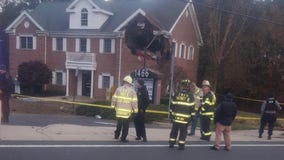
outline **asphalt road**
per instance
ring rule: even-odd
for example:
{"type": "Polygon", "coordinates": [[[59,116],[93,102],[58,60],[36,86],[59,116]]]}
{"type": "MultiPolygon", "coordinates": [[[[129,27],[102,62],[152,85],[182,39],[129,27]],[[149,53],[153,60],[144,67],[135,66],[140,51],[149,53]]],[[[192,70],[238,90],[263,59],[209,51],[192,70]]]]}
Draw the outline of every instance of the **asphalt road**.
{"type": "Polygon", "coordinates": [[[222,150],[216,151],[209,150],[210,143],[200,142],[192,142],[186,146],[184,151],[177,150],[177,148],[171,149],[167,148],[167,142],[150,142],[146,143],[140,142],[132,142],[124,144],[117,142],[46,142],[32,141],[28,142],[6,141],[8,142],[0,142],[0,159],[3,160],[73,160],[157,160],[186,160],[190,159],[199,160],[251,160],[255,159],[260,160],[280,160],[284,158],[284,143],[273,143],[239,142],[233,142],[234,144],[233,148],[230,152],[222,150]]]}

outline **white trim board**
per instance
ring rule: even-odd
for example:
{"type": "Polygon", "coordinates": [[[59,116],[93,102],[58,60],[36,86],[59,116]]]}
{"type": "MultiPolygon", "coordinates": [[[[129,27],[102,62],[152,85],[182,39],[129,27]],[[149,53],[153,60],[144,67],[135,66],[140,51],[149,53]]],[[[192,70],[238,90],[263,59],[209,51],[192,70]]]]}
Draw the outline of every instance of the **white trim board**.
{"type": "Polygon", "coordinates": [[[5,29],[6,32],[12,29],[17,27],[24,19],[25,17],[23,16],[25,16],[29,19],[30,19],[33,24],[42,31],[44,31],[44,28],[39,25],[29,14],[27,11],[23,11],[9,26],[5,29]]]}

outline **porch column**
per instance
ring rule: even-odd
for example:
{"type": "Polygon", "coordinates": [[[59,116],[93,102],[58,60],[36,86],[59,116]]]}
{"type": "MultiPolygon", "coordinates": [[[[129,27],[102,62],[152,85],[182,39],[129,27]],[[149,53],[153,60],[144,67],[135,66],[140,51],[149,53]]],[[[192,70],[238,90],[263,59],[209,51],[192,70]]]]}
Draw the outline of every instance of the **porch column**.
{"type": "Polygon", "coordinates": [[[67,69],[66,80],[66,96],[69,96],[69,69],[67,69]]]}
{"type": "Polygon", "coordinates": [[[94,84],[94,70],[91,70],[91,87],[90,94],[90,98],[93,98],[94,84]]]}

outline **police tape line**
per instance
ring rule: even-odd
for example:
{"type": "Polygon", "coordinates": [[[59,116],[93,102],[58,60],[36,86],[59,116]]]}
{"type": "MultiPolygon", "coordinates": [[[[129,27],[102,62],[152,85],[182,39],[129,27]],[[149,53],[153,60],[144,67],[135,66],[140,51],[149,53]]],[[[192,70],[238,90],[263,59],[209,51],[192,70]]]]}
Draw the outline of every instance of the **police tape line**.
{"type": "MultiPolygon", "coordinates": [[[[261,104],[264,100],[255,99],[242,97],[235,96],[232,98],[243,100],[257,102],[261,102],[261,104]]],[[[279,102],[280,105],[284,105],[284,103],[281,103],[279,102]]]]}
{"type": "MultiPolygon", "coordinates": [[[[112,109],[114,108],[108,105],[103,105],[90,103],[78,102],[71,101],[65,100],[61,100],[50,98],[45,98],[29,96],[16,94],[13,94],[14,97],[29,98],[38,100],[42,101],[51,102],[57,102],[69,104],[83,105],[84,106],[94,107],[101,108],[112,109]]],[[[236,119],[241,120],[260,120],[260,118],[256,117],[251,117],[237,116],[236,119]]],[[[167,115],[170,113],[166,111],[152,110],[146,110],[147,113],[162,114],[167,115]]],[[[279,118],[276,120],[284,121],[284,118],[279,118]]]]}

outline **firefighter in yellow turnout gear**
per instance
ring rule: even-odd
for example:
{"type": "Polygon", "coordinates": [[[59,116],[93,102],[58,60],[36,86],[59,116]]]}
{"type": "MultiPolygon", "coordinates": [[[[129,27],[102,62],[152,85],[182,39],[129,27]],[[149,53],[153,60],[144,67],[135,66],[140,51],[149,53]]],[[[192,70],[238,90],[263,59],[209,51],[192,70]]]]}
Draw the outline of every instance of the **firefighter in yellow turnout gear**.
{"type": "Polygon", "coordinates": [[[204,80],[202,83],[203,98],[201,103],[200,112],[201,133],[201,138],[199,139],[203,140],[210,141],[211,135],[212,135],[212,131],[210,129],[210,124],[214,117],[214,112],[215,108],[216,98],[215,94],[211,91],[211,86],[209,81],[208,80],[204,80]]]}
{"type": "Polygon", "coordinates": [[[170,117],[172,121],[172,128],[170,134],[169,146],[170,148],[174,148],[174,144],[176,143],[177,139],[178,132],[180,132],[178,142],[179,148],[177,149],[182,150],[185,148],[185,142],[187,134],[187,129],[188,125],[192,118],[192,114],[194,113],[194,106],[195,106],[193,94],[190,91],[190,85],[191,81],[189,80],[182,80],[181,82],[181,86],[180,90],[173,98],[171,102],[170,109],[170,117]]]}
{"type": "Polygon", "coordinates": [[[137,101],[137,95],[135,91],[132,87],[133,80],[130,76],[126,76],[123,80],[123,86],[117,88],[112,98],[112,107],[114,107],[116,112],[117,124],[114,138],[117,139],[119,138],[122,129],[122,133],[121,138],[120,137],[121,142],[129,142],[126,140],[127,134],[128,136],[129,124],[130,118],[133,113],[137,113],[138,112],[137,101]]]}

